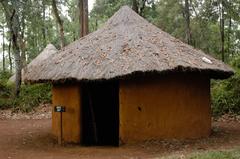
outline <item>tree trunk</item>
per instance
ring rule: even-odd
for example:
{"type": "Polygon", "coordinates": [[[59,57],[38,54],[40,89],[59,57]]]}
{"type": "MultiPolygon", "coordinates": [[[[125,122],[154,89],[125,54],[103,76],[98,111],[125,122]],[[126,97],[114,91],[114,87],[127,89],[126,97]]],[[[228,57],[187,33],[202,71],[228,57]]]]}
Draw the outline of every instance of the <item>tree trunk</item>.
{"type": "Polygon", "coordinates": [[[143,16],[145,7],[146,5],[147,0],[132,0],[132,8],[135,12],[141,16],[143,16]]]}
{"type": "Polygon", "coordinates": [[[190,21],[190,17],[189,4],[189,0],[185,0],[185,13],[186,27],[186,35],[187,43],[190,44],[191,44],[192,38],[191,40],[191,36],[190,21]]]}
{"type": "Polygon", "coordinates": [[[11,45],[12,41],[10,37],[8,48],[8,55],[10,68],[10,72],[12,73],[12,64],[11,51],[11,45]]]}
{"type": "Polygon", "coordinates": [[[232,19],[230,16],[229,20],[228,33],[228,55],[230,55],[231,47],[231,37],[232,23],[232,19]]]}
{"type": "Polygon", "coordinates": [[[88,34],[89,31],[88,26],[89,28],[88,23],[88,0],[80,0],[78,1],[79,15],[79,21],[80,29],[79,34],[80,32],[80,37],[82,37],[88,34]]]}
{"type": "Polygon", "coordinates": [[[16,73],[15,86],[15,96],[18,96],[20,92],[21,81],[22,77],[21,76],[21,68],[22,70],[21,61],[20,51],[17,41],[18,37],[14,34],[12,36],[13,49],[15,62],[16,67],[16,71],[15,75],[16,73]]]}
{"type": "Polygon", "coordinates": [[[43,39],[43,43],[44,47],[47,45],[46,34],[45,22],[46,16],[46,5],[44,0],[43,3],[43,9],[42,7],[43,11],[43,24],[42,29],[43,39]]]}
{"type": "Polygon", "coordinates": [[[220,9],[220,16],[221,14],[220,19],[220,27],[221,41],[221,49],[222,61],[225,61],[225,50],[224,46],[225,42],[224,25],[224,6],[223,2],[224,4],[223,0],[221,0],[220,9]]]}
{"type": "Polygon", "coordinates": [[[95,24],[95,30],[97,30],[98,26],[98,19],[96,17],[95,24]]]}
{"type": "Polygon", "coordinates": [[[140,16],[144,16],[144,11],[146,4],[146,0],[142,0],[142,4],[143,5],[139,6],[139,14],[140,16]]]}
{"type": "Polygon", "coordinates": [[[16,72],[15,75],[16,73],[15,86],[15,94],[16,98],[18,96],[20,92],[21,80],[22,79],[21,74],[22,65],[21,64],[21,59],[19,46],[18,42],[19,34],[18,36],[19,30],[19,22],[18,15],[17,15],[15,10],[14,9],[13,14],[11,20],[12,27],[11,29],[13,49],[15,61],[16,72]]]}
{"type": "Polygon", "coordinates": [[[60,29],[59,28],[60,32],[61,46],[62,49],[65,45],[64,38],[64,32],[63,21],[60,17],[58,9],[56,4],[56,0],[52,0],[52,6],[54,15],[58,24],[60,29]]]}
{"type": "Polygon", "coordinates": [[[83,13],[84,15],[83,8],[83,0],[79,0],[78,2],[79,16],[79,37],[83,37],[83,33],[82,29],[83,31],[83,25],[82,27],[83,21],[83,15],[84,17],[83,13]]]}
{"type": "Polygon", "coordinates": [[[6,70],[5,59],[5,36],[4,25],[3,27],[3,31],[2,36],[3,39],[2,43],[3,41],[2,46],[2,48],[3,52],[2,50],[3,55],[2,53],[3,65],[3,72],[7,71],[6,70]]]}
{"type": "Polygon", "coordinates": [[[21,30],[21,35],[19,39],[20,44],[19,47],[20,45],[21,55],[21,62],[22,62],[21,64],[24,71],[26,72],[27,70],[25,69],[27,69],[26,65],[27,67],[26,54],[26,49],[24,40],[25,28],[25,15],[22,15],[21,22],[22,29],[21,30]]]}
{"type": "Polygon", "coordinates": [[[83,25],[83,29],[84,27],[83,32],[83,36],[87,35],[89,32],[89,24],[88,20],[89,22],[88,17],[88,0],[84,0],[83,3],[84,1],[83,6],[84,6],[84,10],[83,25]]]}
{"type": "Polygon", "coordinates": [[[137,0],[132,0],[132,8],[138,15],[139,13],[138,8],[138,4],[137,0]]]}

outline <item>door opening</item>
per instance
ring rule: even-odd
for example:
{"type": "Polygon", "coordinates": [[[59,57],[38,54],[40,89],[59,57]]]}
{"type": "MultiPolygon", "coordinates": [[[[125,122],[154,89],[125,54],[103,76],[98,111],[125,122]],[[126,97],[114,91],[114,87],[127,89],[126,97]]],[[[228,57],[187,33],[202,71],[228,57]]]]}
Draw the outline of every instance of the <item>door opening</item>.
{"type": "Polygon", "coordinates": [[[91,146],[92,145],[110,145],[119,146],[119,86],[118,82],[114,81],[109,82],[91,82],[83,84],[81,88],[82,92],[81,91],[82,109],[82,144],[91,146]]]}

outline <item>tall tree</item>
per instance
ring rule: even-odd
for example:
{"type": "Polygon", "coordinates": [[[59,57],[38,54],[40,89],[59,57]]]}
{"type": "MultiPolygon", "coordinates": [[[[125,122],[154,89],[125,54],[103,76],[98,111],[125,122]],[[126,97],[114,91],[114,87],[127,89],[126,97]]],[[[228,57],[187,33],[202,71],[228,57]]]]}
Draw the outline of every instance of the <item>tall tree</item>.
{"type": "Polygon", "coordinates": [[[82,37],[88,34],[89,30],[88,17],[88,0],[79,0],[78,4],[79,12],[79,21],[80,29],[79,34],[80,32],[80,37],[82,37]]]}
{"type": "Polygon", "coordinates": [[[193,43],[191,42],[192,40],[191,32],[190,25],[190,13],[189,4],[189,0],[185,0],[185,12],[184,16],[185,14],[186,26],[186,35],[187,43],[189,44],[193,43]]]}
{"type": "Polygon", "coordinates": [[[46,13],[46,4],[44,3],[47,3],[43,0],[42,3],[42,11],[43,15],[42,19],[44,23],[43,24],[42,28],[43,42],[44,46],[48,45],[47,44],[46,35],[46,27],[45,29],[46,25],[45,27],[46,13]]]}
{"type": "Polygon", "coordinates": [[[11,3],[8,3],[8,1],[2,0],[0,2],[2,5],[4,9],[5,13],[5,15],[8,27],[10,31],[13,47],[14,56],[15,62],[16,71],[15,88],[15,96],[18,96],[20,92],[21,80],[21,59],[20,54],[19,37],[20,37],[19,33],[21,29],[20,27],[18,11],[18,6],[17,1],[12,0],[11,3]]]}
{"type": "Polygon", "coordinates": [[[136,13],[140,13],[138,11],[138,4],[137,0],[132,0],[132,8],[136,13]]]}
{"type": "Polygon", "coordinates": [[[8,57],[10,68],[10,72],[12,73],[13,66],[12,63],[11,53],[11,49],[12,45],[11,47],[12,41],[10,37],[9,41],[8,50],[8,57]]]}
{"type": "Polygon", "coordinates": [[[4,73],[6,69],[5,56],[5,34],[4,25],[2,28],[2,53],[3,57],[2,55],[3,65],[3,71],[4,73]]]}
{"type": "Polygon", "coordinates": [[[225,28],[224,24],[225,26],[224,7],[224,0],[220,0],[219,5],[220,22],[220,27],[221,43],[221,49],[222,61],[225,61],[225,45],[224,47],[225,41],[225,37],[224,26],[225,28]]]}
{"type": "Polygon", "coordinates": [[[228,32],[228,44],[227,48],[228,52],[228,55],[230,55],[231,45],[231,37],[232,23],[232,19],[230,15],[229,19],[228,32]]]}
{"type": "Polygon", "coordinates": [[[26,52],[26,44],[24,40],[25,34],[26,23],[25,22],[27,6],[26,5],[22,5],[22,7],[23,11],[21,12],[20,25],[21,29],[20,32],[20,36],[19,40],[20,44],[21,58],[21,64],[24,71],[28,71],[25,69],[27,69],[26,52]]]}
{"type": "Polygon", "coordinates": [[[132,0],[132,9],[141,16],[144,16],[144,10],[146,6],[146,3],[150,4],[155,2],[154,1],[154,0],[149,1],[147,0],[132,0]]]}
{"type": "Polygon", "coordinates": [[[61,44],[61,48],[63,48],[65,46],[64,33],[63,21],[60,16],[59,13],[59,11],[57,7],[56,0],[52,0],[52,6],[54,15],[59,26],[60,30],[60,34],[61,44]]]}
{"type": "Polygon", "coordinates": [[[226,14],[225,18],[228,22],[227,43],[227,53],[228,57],[232,55],[233,55],[234,51],[232,48],[233,45],[235,40],[232,38],[234,38],[234,34],[236,35],[236,33],[234,33],[234,24],[235,26],[237,23],[237,21],[240,21],[240,12],[239,14],[240,8],[240,1],[237,5],[237,1],[235,0],[227,0],[223,3],[225,3],[225,10],[226,14]]]}

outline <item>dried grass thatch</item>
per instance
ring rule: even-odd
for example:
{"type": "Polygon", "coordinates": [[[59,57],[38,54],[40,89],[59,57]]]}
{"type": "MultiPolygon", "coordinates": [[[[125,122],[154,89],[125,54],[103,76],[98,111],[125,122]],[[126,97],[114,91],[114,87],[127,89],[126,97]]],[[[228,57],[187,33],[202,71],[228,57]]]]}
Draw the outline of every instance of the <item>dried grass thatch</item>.
{"type": "Polygon", "coordinates": [[[59,81],[71,79],[80,81],[83,80],[97,80],[110,79],[127,76],[137,72],[154,72],[158,73],[176,70],[180,71],[199,71],[209,73],[209,77],[220,78],[226,78],[233,74],[233,70],[222,62],[184,43],[146,21],[145,19],[141,17],[128,7],[124,6],[110,18],[106,24],[100,29],[72,43],[48,60],[42,61],[41,67],[36,67],[27,71],[26,76],[26,81],[30,82],[59,81]]]}
{"type": "MultiPolygon", "coordinates": [[[[43,62],[47,60],[58,51],[55,47],[54,45],[50,44],[48,44],[44,50],[34,59],[27,65],[26,69],[22,69],[22,80],[26,80],[24,79],[27,78],[27,74],[25,74],[24,70],[28,70],[25,72],[32,71],[30,72],[34,71],[43,64],[43,62]]],[[[9,82],[15,82],[16,74],[15,76],[15,72],[9,79],[9,82]]]]}

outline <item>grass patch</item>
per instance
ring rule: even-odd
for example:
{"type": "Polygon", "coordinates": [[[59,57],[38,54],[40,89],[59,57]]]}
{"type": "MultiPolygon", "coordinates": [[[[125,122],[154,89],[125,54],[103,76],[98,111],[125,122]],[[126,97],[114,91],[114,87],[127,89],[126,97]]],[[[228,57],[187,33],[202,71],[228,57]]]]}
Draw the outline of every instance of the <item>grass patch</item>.
{"type": "Polygon", "coordinates": [[[240,159],[240,149],[236,150],[224,151],[212,151],[200,153],[194,154],[189,157],[186,158],[191,159],[240,159]]]}
{"type": "Polygon", "coordinates": [[[229,150],[215,151],[209,151],[199,152],[187,154],[178,154],[163,157],[155,158],[156,159],[240,159],[240,148],[236,149],[229,150]]]}

